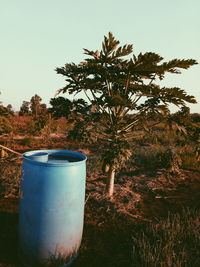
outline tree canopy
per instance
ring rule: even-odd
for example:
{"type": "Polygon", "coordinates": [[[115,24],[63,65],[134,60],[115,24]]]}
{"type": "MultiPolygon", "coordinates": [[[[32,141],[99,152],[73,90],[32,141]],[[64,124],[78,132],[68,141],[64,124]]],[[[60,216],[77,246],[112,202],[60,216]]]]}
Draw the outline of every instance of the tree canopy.
{"type": "Polygon", "coordinates": [[[51,106],[49,109],[49,111],[53,116],[53,117],[57,119],[62,117],[66,117],[67,118],[73,114],[74,115],[87,113],[87,102],[82,99],[75,100],[71,101],[69,99],[62,97],[54,97],[56,98],[51,98],[50,102],[51,106]]]}
{"type": "Polygon", "coordinates": [[[167,119],[170,115],[170,105],[173,104],[180,108],[186,107],[188,103],[196,103],[194,96],[188,95],[184,89],[176,87],[161,87],[158,81],[164,79],[166,73],[176,74],[180,74],[182,69],[187,69],[198,62],[193,59],[173,59],[169,61],[165,61],[160,55],[152,52],[142,53],[138,55],[132,54],[134,45],[128,44],[121,46],[110,31],[108,36],[104,36],[101,50],[92,51],[84,48],[84,53],[88,57],[83,61],[78,64],[72,63],[68,63],[63,67],[56,69],[57,73],[66,77],[66,86],[56,92],[59,93],[67,93],[77,95],[81,92],[83,92],[90,106],[90,123],[94,125],[98,122],[99,127],[96,131],[97,137],[102,140],[106,140],[106,152],[104,156],[104,164],[109,172],[109,176],[107,190],[108,195],[112,195],[113,189],[114,173],[131,156],[130,141],[134,140],[135,134],[135,130],[140,128],[147,129],[151,126],[147,124],[148,119],[156,121],[167,119]]]}

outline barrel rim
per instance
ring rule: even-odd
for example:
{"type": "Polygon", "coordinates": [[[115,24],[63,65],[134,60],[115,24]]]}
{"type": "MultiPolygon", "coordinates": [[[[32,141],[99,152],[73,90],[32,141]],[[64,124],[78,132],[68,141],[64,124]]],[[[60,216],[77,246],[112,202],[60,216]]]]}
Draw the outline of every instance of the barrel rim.
{"type": "Polygon", "coordinates": [[[69,167],[71,166],[83,164],[87,159],[87,156],[82,153],[77,151],[65,150],[58,150],[52,149],[54,150],[38,150],[28,151],[22,154],[24,161],[25,161],[31,164],[44,166],[48,167],[52,166],[53,167],[59,166],[60,167],[64,166],[65,167],[69,167]],[[44,162],[36,161],[28,157],[28,156],[32,156],[36,153],[40,153],[41,152],[48,153],[48,155],[54,154],[55,153],[59,153],[62,155],[66,155],[71,156],[78,157],[80,160],[73,162],[56,163],[50,162],[44,162]]]}

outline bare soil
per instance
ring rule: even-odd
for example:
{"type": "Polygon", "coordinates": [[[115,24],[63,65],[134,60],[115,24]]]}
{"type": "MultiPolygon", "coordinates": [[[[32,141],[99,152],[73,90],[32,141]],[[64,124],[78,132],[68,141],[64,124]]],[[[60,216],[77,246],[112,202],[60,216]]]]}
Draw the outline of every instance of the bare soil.
{"type": "MultiPolygon", "coordinates": [[[[200,208],[200,172],[195,172],[182,170],[180,174],[176,177],[171,176],[163,170],[156,173],[150,173],[132,168],[122,170],[118,175],[117,173],[114,198],[110,200],[104,197],[103,193],[105,186],[105,175],[92,173],[89,169],[87,177],[87,182],[84,231],[82,243],[79,256],[72,266],[78,267],[124,267],[132,266],[132,237],[137,230],[151,221],[158,221],[162,218],[167,216],[168,212],[175,212],[179,211],[184,207],[200,208]]],[[[18,257],[18,221],[19,201],[18,197],[0,199],[0,267],[6,266],[8,267],[21,266],[18,257]]],[[[92,157],[92,154],[98,152],[89,148],[80,148],[78,149],[92,157]]],[[[70,149],[74,148],[62,142],[56,144],[56,148],[70,149]]],[[[29,147],[18,147],[18,151],[23,151],[29,149],[29,147]]],[[[55,147],[55,145],[48,144],[48,148],[55,147]]],[[[47,148],[45,146],[40,148],[47,148]]]]}

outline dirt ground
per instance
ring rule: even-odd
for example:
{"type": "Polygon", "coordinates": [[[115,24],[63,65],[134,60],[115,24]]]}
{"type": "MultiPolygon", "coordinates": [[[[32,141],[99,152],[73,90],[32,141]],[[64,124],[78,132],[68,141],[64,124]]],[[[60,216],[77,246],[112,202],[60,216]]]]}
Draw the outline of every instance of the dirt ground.
{"type": "MultiPolygon", "coordinates": [[[[176,177],[169,177],[165,171],[161,171],[153,174],[144,171],[140,171],[132,168],[122,170],[118,175],[117,173],[114,198],[110,200],[104,197],[103,193],[105,186],[105,175],[99,175],[97,176],[88,172],[87,179],[84,232],[81,246],[79,256],[72,266],[77,267],[125,267],[132,266],[132,235],[145,224],[147,224],[152,221],[159,221],[159,219],[167,216],[168,212],[175,212],[179,211],[184,207],[200,208],[200,173],[184,170],[176,177]]],[[[22,266],[18,258],[18,222],[19,200],[17,196],[10,198],[0,198],[0,267],[18,267],[22,266]]],[[[83,152],[90,154],[90,150],[83,150],[83,152]]]]}
{"type": "MultiPolygon", "coordinates": [[[[147,223],[152,220],[158,220],[170,211],[174,212],[179,210],[183,207],[200,207],[200,180],[199,173],[194,173],[186,171],[183,177],[176,184],[172,182],[166,189],[166,181],[162,176],[153,181],[149,177],[149,180],[142,174],[135,176],[133,171],[129,177],[125,175],[118,177],[118,182],[116,185],[116,192],[113,200],[107,200],[102,194],[103,182],[103,178],[93,179],[88,179],[85,209],[85,221],[83,239],[80,251],[79,257],[73,265],[74,267],[83,266],[89,267],[96,266],[105,266],[114,267],[131,266],[132,258],[131,252],[132,248],[131,236],[142,224],[147,223]]],[[[5,199],[0,199],[0,266],[14,267],[15,266],[21,266],[18,259],[18,211],[19,203],[18,198],[9,198],[5,199]]]]}

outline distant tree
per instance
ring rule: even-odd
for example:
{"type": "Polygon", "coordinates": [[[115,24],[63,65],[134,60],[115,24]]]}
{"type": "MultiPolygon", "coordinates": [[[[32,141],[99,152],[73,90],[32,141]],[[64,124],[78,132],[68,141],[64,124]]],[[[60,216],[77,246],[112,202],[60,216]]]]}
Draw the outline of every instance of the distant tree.
{"type": "MultiPolygon", "coordinates": [[[[11,104],[8,104],[7,107],[4,106],[1,100],[0,103],[0,116],[11,116],[9,115],[13,116],[14,114],[14,112],[11,104]]],[[[1,96],[1,91],[0,94],[1,96]]]]}
{"type": "Polygon", "coordinates": [[[14,114],[14,112],[11,105],[9,105],[6,107],[1,104],[0,105],[0,116],[13,116],[14,114]]]}
{"type": "Polygon", "coordinates": [[[175,59],[167,62],[163,62],[163,58],[159,55],[151,52],[141,53],[137,56],[133,54],[129,59],[128,56],[133,52],[133,46],[129,44],[119,47],[119,41],[115,39],[112,33],[109,33],[107,37],[105,36],[102,45],[102,49],[95,51],[84,49],[85,54],[89,57],[79,64],[70,63],[60,68],[56,69],[57,73],[66,77],[66,86],[57,92],[67,93],[76,95],[82,91],[87,98],[92,111],[87,115],[90,116],[90,123],[100,127],[95,129],[99,140],[103,140],[106,144],[106,152],[103,156],[104,162],[104,168],[108,173],[106,192],[107,196],[112,196],[114,188],[114,180],[116,171],[129,159],[133,152],[130,147],[130,142],[135,140],[135,130],[142,129],[149,129],[150,125],[147,123],[149,119],[157,121],[166,119],[170,114],[169,105],[173,104],[180,108],[186,106],[186,103],[196,103],[195,97],[187,94],[183,89],[176,87],[160,87],[156,82],[163,79],[166,73],[179,74],[181,69],[187,69],[198,62],[192,59],[183,60],[175,59]]]}
{"type": "Polygon", "coordinates": [[[41,113],[41,102],[42,98],[36,94],[31,98],[30,103],[30,107],[32,114],[33,115],[37,116],[38,115],[41,113]]]}
{"type": "Polygon", "coordinates": [[[44,103],[43,102],[40,106],[40,113],[43,114],[47,114],[48,110],[47,105],[44,103]]]}
{"type": "Polygon", "coordinates": [[[71,112],[72,107],[72,103],[69,99],[62,97],[55,97],[57,98],[52,98],[50,99],[50,103],[51,107],[49,108],[49,112],[51,113],[53,117],[57,119],[63,117],[69,118],[68,117],[71,112]]]}
{"type": "Polygon", "coordinates": [[[42,101],[41,97],[36,94],[30,99],[32,100],[28,101],[23,101],[23,102],[20,108],[19,115],[22,116],[32,115],[36,116],[39,115],[43,115],[47,114],[48,109],[47,108],[46,104],[40,102],[42,101]]]}
{"type": "Polygon", "coordinates": [[[14,115],[14,111],[12,105],[10,104],[8,104],[6,108],[7,108],[8,112],[12,115],[14,115]]]}
{"type": "Polygon", "coordinates": [[[30,102],[26,101],[23,101],[23,102],[20,108],[19,115],[21,116],[25,116],[30,115],[30,102]]]}
{"type": "Polygon", "coordinates": [[[71,101],[69,99],[62,97],[54,97],[56,98],[51,98],[50,103],[52,107],[49,108],[49,112],[51,113],[53,117],[57,119],[63,117],[69,118],[69,116],[72,117],[75,115],[79,114],[83,114],[88,111],[87,110],[88,106],[87,102],[82,99],[75,100],[71,101]]]}
{"type": "MultiPolygon", "coordinates": [[[[9,104],[7,107],[3,106],[3,105],[2,101],[0,101],[0,135],[8,134],[8,133],[12,132],[13,129],[11,121],[11,117],[15,114],[14,113],[12,109],[12,106],[9,104]]],[[[0,93],[1,95],[1,91],[0,93]]]]}

